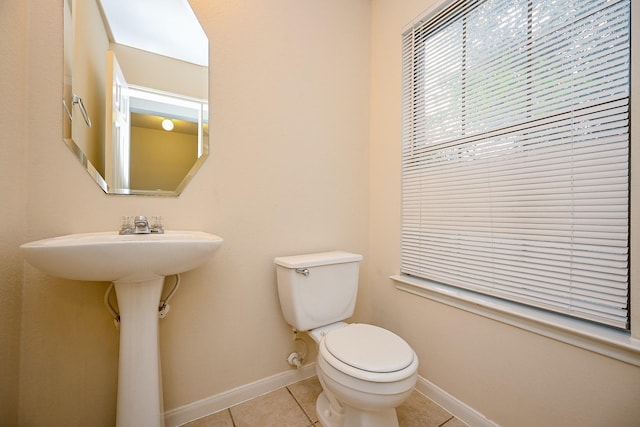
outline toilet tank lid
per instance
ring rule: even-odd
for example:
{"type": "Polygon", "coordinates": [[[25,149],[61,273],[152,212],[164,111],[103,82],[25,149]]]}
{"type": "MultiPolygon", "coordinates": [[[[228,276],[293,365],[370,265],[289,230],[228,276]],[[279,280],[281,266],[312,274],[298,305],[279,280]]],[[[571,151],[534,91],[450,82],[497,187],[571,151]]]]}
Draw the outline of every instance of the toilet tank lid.
{"type": "Polygon", "coordinates": [[[344,263],[353,262],[358,262],[363,259],[362,255],[341,251],[332,251],[330,252],[326,252],[300,255],[280,257],[275,258],[274,262],[280,266],[288,268],[299,268],[319,266],[323,265],[344,263]]]}

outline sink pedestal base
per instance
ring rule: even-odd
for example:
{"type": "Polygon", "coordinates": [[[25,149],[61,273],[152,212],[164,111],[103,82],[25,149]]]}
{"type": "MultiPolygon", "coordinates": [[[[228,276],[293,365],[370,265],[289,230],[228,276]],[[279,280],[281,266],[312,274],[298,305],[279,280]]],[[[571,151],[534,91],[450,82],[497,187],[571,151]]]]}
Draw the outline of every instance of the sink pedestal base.
{"type": "Polygon", "coordinates": [[[158,309],[164,282],[164,276],[151,279],[136,281],[114,281],[120,314],[120,335],[117,410],[116,427],[160,427],[164,426],[162,390],[161,384],[158,333],[158,309]]]}

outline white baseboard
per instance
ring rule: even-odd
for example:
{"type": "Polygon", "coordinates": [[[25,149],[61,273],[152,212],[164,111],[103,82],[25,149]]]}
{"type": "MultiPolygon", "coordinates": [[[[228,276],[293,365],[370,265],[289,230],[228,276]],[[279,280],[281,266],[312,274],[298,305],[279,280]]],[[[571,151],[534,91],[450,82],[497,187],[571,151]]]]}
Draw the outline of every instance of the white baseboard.
{"type": "Polygon", "coordinates": [[[295,370],[286,371],[258,381],[235,388],[171,410],[165,411],[164,416],[166,427],[176,427],[186,423],[220,411],[290,384],[306,379],[315,375],[315,364],[312,363],[295,370]]]}
{"type": "MultiPolygon", "coordinates": [[[[290,384],[312,377],[316,374],[315,364],[311,363],[297,370],[290,370],[209,397],[165,412],[164,415],[166,427],[176,427],[189,422],[223,410],[290,384]]],[[[449,394],[434,384],[422,377],[418,377],[416,389],[460,420],[474,427],[497,427],[499,426],[474,409],[449,394]]]]}
{"type": "Polygon", "coordinates": [[[488,419],[482,414],[466,404],[452,396],[434,384],[419,375],[416,387],[417,390],[460,420],[473,427],[498,427],[499,425],[488,419]]]}

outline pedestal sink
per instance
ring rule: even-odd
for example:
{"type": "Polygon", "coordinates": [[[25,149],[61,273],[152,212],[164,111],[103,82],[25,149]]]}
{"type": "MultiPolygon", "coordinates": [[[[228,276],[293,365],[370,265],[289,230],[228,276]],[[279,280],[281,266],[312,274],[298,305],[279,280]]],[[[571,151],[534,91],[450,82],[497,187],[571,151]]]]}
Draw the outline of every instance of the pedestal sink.
{"type": "Polygon", "coordinates": [[[110,281],[114,283],[120,312],[120,342],[117,411],[117,427],[164,426],[160,369],[158,347],[158,310],[165,276],[184,272],[195,268],[205,263],[222,243],[224,239],[208,233],[191,231],[168,231],[164,234],[150,234],[120,235],[116,232],[108,232],[75,234],[35,241],[21,246],[25,259],[36,268],[52,276],[68,279],[87,281],[110,281]]]}

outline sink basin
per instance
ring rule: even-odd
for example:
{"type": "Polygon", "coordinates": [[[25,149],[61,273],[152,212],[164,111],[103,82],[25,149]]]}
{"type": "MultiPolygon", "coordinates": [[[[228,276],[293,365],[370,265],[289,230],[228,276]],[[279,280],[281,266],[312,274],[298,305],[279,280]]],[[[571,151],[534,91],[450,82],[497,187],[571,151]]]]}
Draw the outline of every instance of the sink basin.
{"type": "Polygon", "coordinates": [[[116,232],[105,232],[74,234],[46,239],[24,244],[20,246],[27,261],[40,270],[52,276],[68,279],[87,281],[129,281],[149,279],[185,272],[197,267],[206,262],[223,241],[220,237],[208,233],[193,231],[168,231],[163,234],[120,235],[116,232]]]}
{"type": "Polygon", "coordinates": [[[116,232],[103,232],[67,235],[23,244],[21,248],[27,261],[45,273],[61,278],[86,281],[110,281],[114,283],[119,309],[120,335],[116,427],[164,427],[158,334],[159,305],[165,276],[184,272],[195,268],[206,262],[223,242],[223,238],[203,232],[189,231],[168,231],[163,234],[120,235],[116,232]]]}

